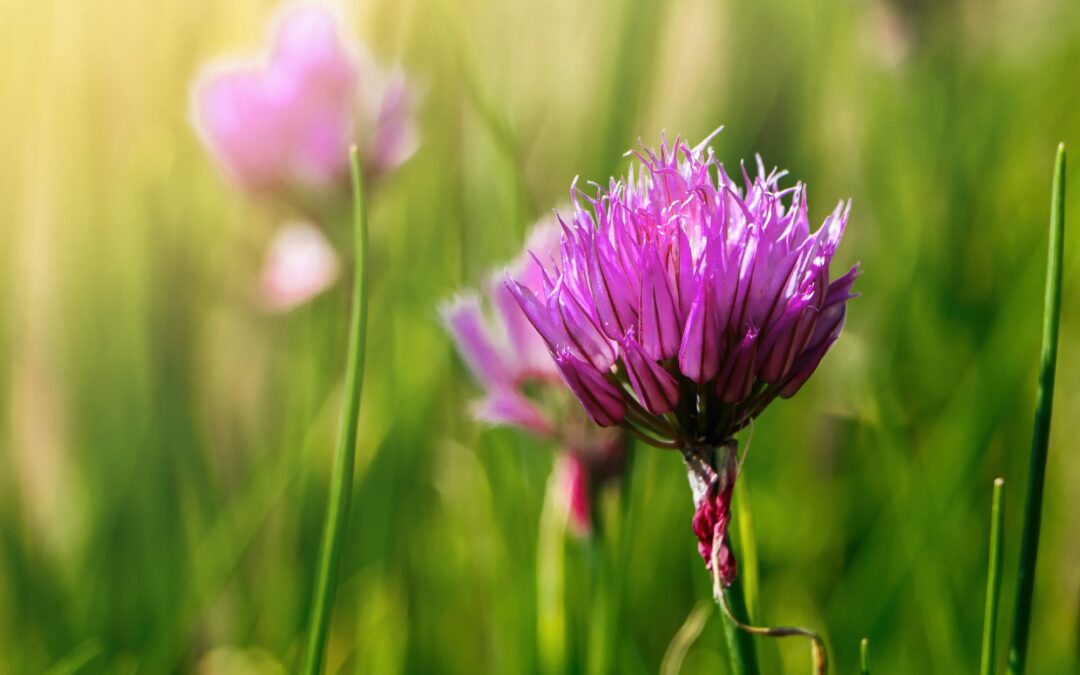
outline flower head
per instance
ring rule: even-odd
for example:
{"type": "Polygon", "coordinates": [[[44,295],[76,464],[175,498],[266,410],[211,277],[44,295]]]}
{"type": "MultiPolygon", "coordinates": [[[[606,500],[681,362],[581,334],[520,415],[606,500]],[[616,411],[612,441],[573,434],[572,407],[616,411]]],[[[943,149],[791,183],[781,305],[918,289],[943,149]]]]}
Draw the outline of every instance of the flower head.
{"type": "Polygon", "coordinates": [[[725,455],[695,461],[707,448],[735,448],[730,439],[777,397],[791,397],[811,375],[840,333],[857,268],[833,280],[829,267],[847,222],[849,204],[840,202],[816,232],[809,231],[806,185],[780,188],[785,172],[766,172],[760,158],[754,179],[742,168],[740,181],[733,180],[704,143],[694,148],[679,139],[670,145],[663,141],[658,153],[645,149],[634,153],[641,163],[637,170],[588,196],[574,190],[574,208],[563,224],[558,255],[544,257],[539,280],[507,279],[507,287],[546,344],[564,380],[595,424],[623,427],[651,444],[683,450],[689,468],[713,486],[696,494],[700,519],[711,524],[699,534],[704,554],[712,551],[713,530],[723,530],[736,466],[725,455]]]}
{"type": "Polygon", "coordinates": [[[305,303],[325,290],[335,282],[339,274],[339,260],[334,248],[317,226],[304,222],[293,222],[285,225],[276,233],[265,260],[262,272],[261,290],[263,305],[270,311],[283,312],[305,303]]]}
{"type": "Polygon", "coordinates": [[[401,72],[384,73],[343,39],[338,20],[328,7],[317,2],[285,6],[272,21],[265,57],[257,63],[224,62],[210,65],[198,79],[193,90],[194,116],[202,140],[228,177],[246,190],[262,193],[286,191],[323,193],[347,187],[349,145],[359,143],[369,177],[390,170],[406,160],[416,148],[417,134],[412,119],[412,94],[401,72]]]}
{"type": "MultiPolygon", "coordinates": [[[[622,463],[623,445],[620,434],[612,430],[594,428],[560,382],[560,368],[550,357],[545,343],[529,323],[508,288],[497,277],[489,283],[488,299],[494,307],[495,321],[488,321],[481,298],[475,294],[461,295],[442,309],[444,322],[466,364],[486,393],[473,407],[475,418],[495,424],[517,427],[558,443],[564,452],[557,465],[554,486],[562,492],[574,531],[585,534],[591,526],[591,500],[596,487],[618,475],[622,463]]],[[[557,250],[560,230],[554,218],[537,224],[530,236],[527,245],[528,250],[548,255],[557,250]]],[[[533,255],[525,255],[512,266],[510,274],[526,283],[541,283],[545,272],[533,255]]]]}

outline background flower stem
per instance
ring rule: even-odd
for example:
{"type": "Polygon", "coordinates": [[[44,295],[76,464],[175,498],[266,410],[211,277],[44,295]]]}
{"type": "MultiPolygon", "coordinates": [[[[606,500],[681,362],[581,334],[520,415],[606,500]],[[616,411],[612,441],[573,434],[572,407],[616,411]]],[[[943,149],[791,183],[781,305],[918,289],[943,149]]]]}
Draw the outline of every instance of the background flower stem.
{"type": "Polygon", "coordinates": [[[996,631],[1001,581],[1001,561],[1003,553],[1003,525],[1004,481],[1000,477],[994,481],[992,503],[988,569],[980,675],[991,675],[995,672],[996,654],[996,631]]]}
{"type": "Polygon", "coordinates": [[[869,643],[868,638],[863,638],[860,642],[860,655],[859,659],[860,667],[860,675],[870,675],[869,656],[869,643]]]}
{"type": "Polygon", "coordinates": [[[334,595],[342,542],[347,524],[355,458],[355,451],[365,356],[367,313],[366,257],[367,241],[367,227],[359,158],[354,146],[350,152],[351,182],[354,202],[353,229],[356,262],[346,369],[345,388],[340,432],[332,470],[330,491],[308,631],[307,647],[303,671],[306,675],[321,673],[334,595]]]}
{"type": "Polygon", "coordinates": [[[1046,464],[1047,460],[1059,331],[1064,221],[1065,145],[1061,143],[1057,152],[1052,191],[1047,273],[1045,290],[1042,350],[1031,457],[1019,562],[1013,631],[1009,654],[1008,675],[1021,675],[1025,670],[1039,538],[1046,464]]]}

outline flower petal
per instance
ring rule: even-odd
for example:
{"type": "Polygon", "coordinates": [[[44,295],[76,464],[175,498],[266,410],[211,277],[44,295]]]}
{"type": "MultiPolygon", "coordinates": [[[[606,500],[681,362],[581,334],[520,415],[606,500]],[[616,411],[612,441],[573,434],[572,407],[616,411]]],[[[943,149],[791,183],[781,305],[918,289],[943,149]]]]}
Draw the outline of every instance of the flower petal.
{"type": "Polygon", "coordinates": [[[652,414],[662,415],[674,410],[679,400],[679,386],[676,379],[648,355],[631,335],[621,342],[623,360],[626,366],[630,382],[642,406],[652,414]]]}
{"type": "Polygon", "coordinates": [[[651,244],[645,248],[644,265],[640,307],[641,339],[641,347],[652,357],[659,360],[670,358],[678,353],[682,336],[678,316],[678,312],[665,269],[661,263],[655,245],[651,244]]]}
{"type": "Polygon", "coordinates": [[[626,411],[626,405],[619,390],[591,365],[576,358],[566,349],[555,355],[556,363],[566,383],[581,403],[589,417],[597,424],[603,427],[613,426],[622,421],[626,411]]]}
{"type": "Polygon", "coordinates": [[[483,320],[478,297],[471,295],[465,295],[444,306],[441,311],[445,326],[454,340],[457,349],[475,378],[487,388],[502,386],[514,386],[514,374],[504,355],[497,349],[483,320]]]}

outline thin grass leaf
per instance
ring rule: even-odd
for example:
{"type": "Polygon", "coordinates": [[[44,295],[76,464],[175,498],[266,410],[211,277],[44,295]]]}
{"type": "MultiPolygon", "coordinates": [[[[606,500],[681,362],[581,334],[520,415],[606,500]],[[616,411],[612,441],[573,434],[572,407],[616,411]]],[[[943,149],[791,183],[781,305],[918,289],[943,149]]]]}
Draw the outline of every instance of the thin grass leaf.
{"type": "Polygon", "coordinates": [[[868,638],[863,638],[860,642],[860,675],[870,675],[869,656],[869,643],[868,638]]]}
{"type": "Polygon", "coordinates": [[[680,671],[687,652],[700,635],[713,611],[713,602],[709,600],[701,600],[695,606],[669,644],[661,662],[660,675],[677,675],[680,671]]]}
{"type": "Polygon", "coordinates": [[[1065,148],[1063,143],[1058,146],[1052,191],[1049,246],[1045,296],[1042,350],[1031,457],[1019,562],[1013,631],[1008,662],[1008,675],[1021,675],[1025,672],[1041,519],[1042,504],[1052,408],[1060,318],[1060,306],[1064,228],[1065,148]]]}
{"type": "Polygon", "coordinates": [[[90,639],[81,643],[65,657],[47,670],[44,675],[73,675],[81,670],[103,651],[102,643],[95,639],[90,639]]]}
{"type": "Polygon", "coordinates": [[[354,203],[353,226],[356,265],[354,281],[346,372],[345,391],[338,446],[335,455],[331,478],[331,486],[320,554],[318,573],[312,607],[303,674],[315,675],[321,672],[335,589],[342,542],[347,524],[352,484],[359,411],[365,359],[367,313],[366,255],[367,245],[367,224],[358,152],[354,145],[350,152],[351,179],[354,203]]]}
{"type": "Polygon", "coordinates": [[[760,591],[758,556],[750,504],[749,487],[748,482],[744,476],[743,482],[734,492],[735,509],[736,513],[735,521],[738,532],[740,571],[744,581],[745,594],[749,620],[752,624],[757,621],[760,613],[760,591]]]}
{"type": "Polygon", "coordinates": [[[991,675],[995,672],[996,656],[996,630],[998,615],[1001,580],[1001,563],[1003,554],[1004,480],[999,478],[994,481],[991,514],[991,522],[984,622],[980,675],[991,675]]]}

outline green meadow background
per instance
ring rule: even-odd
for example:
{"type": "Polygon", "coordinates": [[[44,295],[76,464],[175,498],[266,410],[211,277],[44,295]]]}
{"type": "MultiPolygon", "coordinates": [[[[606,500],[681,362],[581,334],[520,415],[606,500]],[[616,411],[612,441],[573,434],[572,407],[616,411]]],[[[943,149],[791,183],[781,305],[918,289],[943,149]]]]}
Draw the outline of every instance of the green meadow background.
{"type": "MultiPolygon", "coordinates": [[[[605,533],[595,542],[538,543],[551,448],[512,430],[484,428],[467,418],[467,401],[478,394],[439,325],[437,304],[462,286],[481,282],[519,249],[528,224],[566,199],[573,176],[596,181],[627,168],[622,153],[640,139],[656,145],[661,129],[696,140],[725,124],[712,146],[729,166],[757,152],[810,183],[811,217],[818,224],[841,197],[854,204],[837,265],[864,264],[843,336],[804,391],[759,417],[739,489],[749,495],[759,568],[755,620],[811,626],[827,636],[838,674],[856,671],[859,638],[869,636],[875,674],[973,673],[978,664],[992,479],[1007,480],[1005,571],[999,646],[1007,647],[1038,358],[1052,158],[1058,140],[1080,152],[1080,4],[1072,0],[855,1],[367,0],[348,5],[351,26],[381,62],[402,62],[422,90],[420,152],[370,191],[372,319],[352,509],[329,645],[328,673],[656,673],[675,632],[710,589],[690,528],[691,502],[678,456],[642,446],[623,491],[604,498],[605,533]]],[[[258,50],[271,1],[1,0],[0,5],[0,411],[0,673],[287,673],[298,666],[313,580],[340,400],[348,301],[345,283],[289,315],[266,315],[254,300],[261,255],[283,213],[249,202],[220,179],[189,126],[189,82],[208,57],[258,50]]],[[[1080,261],[1077,256],[1080,180],[1074,159],[1068,186],[1061,354],[1034,611],[1030,673],[1080,673],[1080,261]]],[[[720,619],[714,612],[682,665],[685,674],[727,672],[720,619]]],[[[810,668],[805,641],[757,641],[764,673],[804,673],[810,668]]]]}

